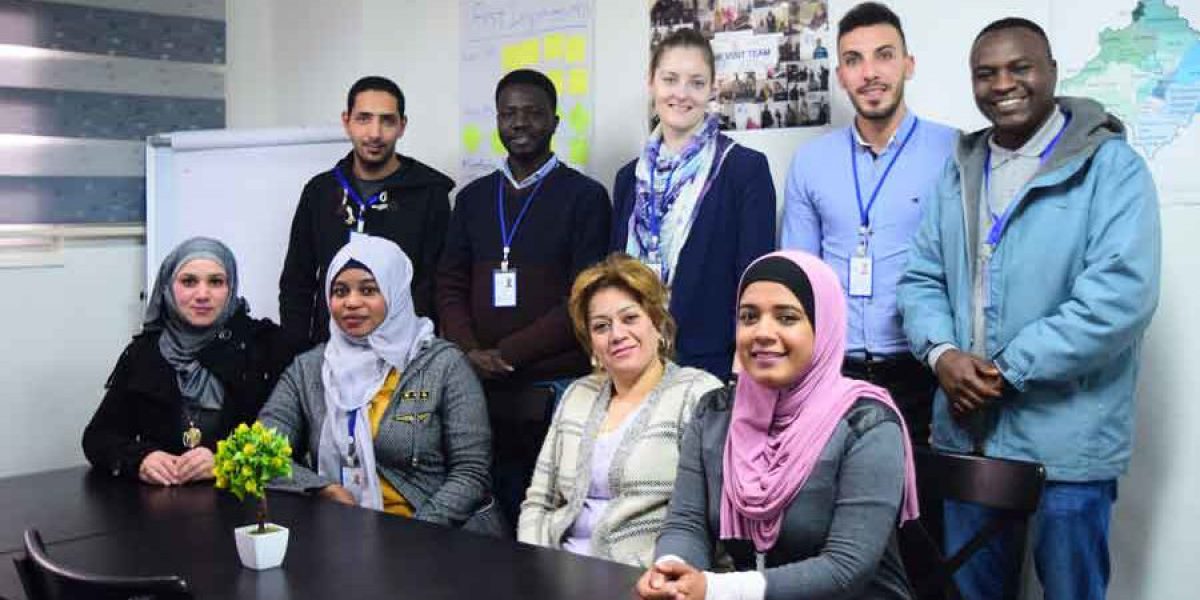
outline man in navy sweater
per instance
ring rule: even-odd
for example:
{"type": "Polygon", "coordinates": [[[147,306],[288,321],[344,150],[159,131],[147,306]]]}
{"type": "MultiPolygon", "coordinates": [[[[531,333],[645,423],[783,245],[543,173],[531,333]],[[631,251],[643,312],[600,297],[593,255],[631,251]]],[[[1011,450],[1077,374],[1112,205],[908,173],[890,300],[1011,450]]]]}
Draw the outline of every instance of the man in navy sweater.
{"type": "Polygon", "coordinates": [[[551,139],[560,119],[556,116],[557,95],[552,82],[540,72],[519,69],[503,77],[496,87],[497,123],[500,139],[509,154],[496,171],[467,184],[458,194],[437,276],[437,306],[444,337],[462,347],[485,386],[493,432],[494,456],[493,485],[506,517],[514,524],[543,439],[554,402],[571,380],[588,372],[588,362],[574,338],[566,304],[572,282],[580,271],[604,257],[612,214],[608,195],[600,184],[559,161],[551,150],[551,139]]]}

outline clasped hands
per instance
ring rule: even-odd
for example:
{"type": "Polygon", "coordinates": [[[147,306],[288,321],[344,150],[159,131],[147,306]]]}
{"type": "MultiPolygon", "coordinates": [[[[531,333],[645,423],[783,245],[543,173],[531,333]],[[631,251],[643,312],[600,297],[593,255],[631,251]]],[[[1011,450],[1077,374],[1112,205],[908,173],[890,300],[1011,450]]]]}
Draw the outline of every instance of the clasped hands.
{"type": "Polygon", "coordinates": [[[139,465],[138,474],[140,480],[148,484],[164,486],[182,485],[191,482],[213,479],[213,454],[208,448],[200,446],[191,449],[180,455],[175,455],[159,450],[147,454],[139,465]]]}
{"type": "Polygon", "coordinates": [[[489,380],[500,379],[514,371],[514,367],[503,359],[498,349],[476,349],[468,352],[467,356],[478,376],[482,379],[489,380]]]}
{"type": "Polygon", "coordinates": [[[938,358],[935,367],[936,376],[950,403],[951,414],[957,419],[961,419],[988,406],[1002,397],[1005,385],[1005,381],[999,370],[993,362],[957,349],[952,349],[947,351],[938,358]]]}
{"type": "Polygon", "coordinates": [[[651,566],[638,581],[635,590],[636,596],[643,600],[704,600],[706,593],[707,583],[704,572],[677,560],[666,560],[661,563],[651,566]]]}

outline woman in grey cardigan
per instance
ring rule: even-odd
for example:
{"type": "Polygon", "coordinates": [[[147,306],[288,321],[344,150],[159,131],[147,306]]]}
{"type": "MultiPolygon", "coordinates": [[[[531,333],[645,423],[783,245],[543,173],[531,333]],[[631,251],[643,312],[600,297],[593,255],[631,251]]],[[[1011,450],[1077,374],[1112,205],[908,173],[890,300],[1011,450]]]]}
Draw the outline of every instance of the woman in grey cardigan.
{"type": "Polygon", "coordinates": [[[741,369],[736,388],[722,388],[702,398],[686,434],[669,515],[656,547],[656,562],[637,583],[638,596],[647,599],[763,600],[906,599],[911,596],[895,542],[897,524],[918,516],[912,460],[904,423],[885,389],[841,376],[846,330],[846,305],[838,278],[819,258],[800,252],[775,252],[757,260],[745,271],[739,289],[735,353],[741,369]],[[735,573],[710,573],[718,539],[734,563],[735,573]]]}
{"type": "Polygon", "coordinates": [[[262,423],[287,435],[294,449],[293,479],[275,482],[274,487],[312,493],[333,500],[458,528],[485,504],[489,491],[490,433],[482,390],[464,355],[450,343],[434,338],[432,322],[414,314],[410,287],[413,266],[397,245],[383,238],[356,236],[335,255],[327,273],[325,289],[331,310],[330,341],[299,356],[285,372],[259,416],[262,423]]]}
{"type": "Polygon", "coordinates": [[[639,566],[650,565],[655,540],[661,528],[673,485],[682,433],[701,394],[720,386],[719,380],[700,370],[677,366],[667,358],[674,325],[667,310],[667,292],[655,273],[638,261],[623,254],[616,254],[579,274],[573,286],[568,305],[577,336],[600,369],[598,373],[577,380],[566,391],[547,433],[519,519],[518,540],[639,566]]]}

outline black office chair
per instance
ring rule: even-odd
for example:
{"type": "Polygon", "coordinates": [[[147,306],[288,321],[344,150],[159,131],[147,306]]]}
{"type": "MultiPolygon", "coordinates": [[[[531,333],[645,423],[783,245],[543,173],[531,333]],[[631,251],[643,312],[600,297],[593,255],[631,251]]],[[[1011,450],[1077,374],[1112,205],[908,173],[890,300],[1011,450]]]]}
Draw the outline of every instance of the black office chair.
{"type": "Polygon", "coordinates": [[[1019,595],[1022,574],[1021,570],[1028,533],[1029,518],[1037,510],[1045,481],[1045,468],[1039,463],[938,452],[925,448],[914,448],[916,467],[921,489],[943,500],[948,499],[972,503],[997,510],[996,516],[988,522],[961,548],[951,557],[944,556],[941,540],[934,540],[920,521],[907,523],[902,535],[924,538],[930,554],[937,557],[937,568],[925,581],[911,581],[918,600],[958,600],[962,597],[953,582],[953,574],[994,537],[1008,530],[1012,531],[1015,541],[1011,548],[1011,564],[1019,565],[1009,575],[1006,585],[1007,597],[1015,600],[1019,595]]]}
{"type": "Polygon", "coordinates": [[[47,557],[41,537],[37,530],[32,528],[25,531],[24,537],[26,556],[13,559],[27,596],[29,600],[62,600],[86,598],[96,600],[189,600],[193,598],[185,581],[177,576],[118,576],[100,575],[81,572],[56,564],[47,557]]]}

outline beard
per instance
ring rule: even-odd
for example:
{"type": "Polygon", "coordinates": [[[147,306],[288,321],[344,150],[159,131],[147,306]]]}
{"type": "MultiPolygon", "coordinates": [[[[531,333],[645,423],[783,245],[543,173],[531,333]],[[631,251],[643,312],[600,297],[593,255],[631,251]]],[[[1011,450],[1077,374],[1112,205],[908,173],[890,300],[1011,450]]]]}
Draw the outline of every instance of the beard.
{"type": "Polygon", "coordinates": [[[385,166],[395,154],[395,147],[388,148],[386,152],[382,153],[379,158],[374,158],[365,150],[355,145],[354,152],[354,156],[359,165],[369,171],[379,169],[385,166]]]}
{"type": "Polygon", "coordinates": [[[869,106],[862,102],[854,95],[850,96],[852,105],[853,105],[857,114],[865,119],[875,121],[881,120],[885,121],[892,118],[902,104],[903,92],[903,85],[893,87],[893,94],[881,103],[875,106],[869,106]]]}

